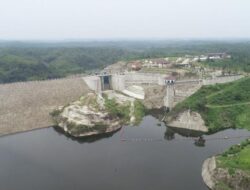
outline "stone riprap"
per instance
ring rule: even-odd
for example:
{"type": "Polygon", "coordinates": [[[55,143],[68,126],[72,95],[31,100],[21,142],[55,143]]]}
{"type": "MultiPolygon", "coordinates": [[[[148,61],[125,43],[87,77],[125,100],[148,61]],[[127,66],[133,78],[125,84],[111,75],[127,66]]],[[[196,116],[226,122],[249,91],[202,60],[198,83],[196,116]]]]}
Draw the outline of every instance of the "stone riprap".
{"type": "Polygon", "coordinates": [[[53,125],[49,113],[54,109],[59,106],[64,105],[73,101],[77,99],[81,96],[89,91],[89,89],[85,83],[81,78],[67,78],[63,79],[41,81],[23,82],[18,83],[4,84],[0,85],[0,136],[13,133],[27,131],[40,128],[48,127],[53,125]]]}

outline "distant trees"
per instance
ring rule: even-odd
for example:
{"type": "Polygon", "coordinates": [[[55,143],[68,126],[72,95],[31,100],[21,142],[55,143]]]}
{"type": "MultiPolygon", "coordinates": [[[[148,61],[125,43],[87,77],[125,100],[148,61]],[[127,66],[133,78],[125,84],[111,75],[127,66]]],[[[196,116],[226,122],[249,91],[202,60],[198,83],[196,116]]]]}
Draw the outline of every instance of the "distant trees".
{"type": "Polygon", "coordinates": [[[152,58],[172,56],[199,55],[214,52],[227,52],[233,57],[230,59],[220,60],[216,60],[212,62],[203,62],[201,63],[213,67],[217,67],[224,68],[233,72],[240,71],[250,72],[250,43],[232,43],[200,42],[166,42],[161,42],[95,42],[97,43],[86,42],[86,45],[82,44],[38,44],[15,44],[10,46],[0,43],[0,83],[14,82],[18,81],[37,80],[64,77],[68,75],[86,72],[87,70],[100,69],[110,64],[123,60],[129,60],[145,58],[152,58]]]}
{"type": "Polygon", "coordinates": [[[70,74],[82,73],[86,71],[99,68],[103,68],[106,66],[126,57],[128,54],[132,55],[134,54],[127,51],[113,48],[4,48],[0,49],[0,83],[4,83],[20,81],[34,80],[38,80],[56,78],[62,77],[66,76],[70,74]]]}

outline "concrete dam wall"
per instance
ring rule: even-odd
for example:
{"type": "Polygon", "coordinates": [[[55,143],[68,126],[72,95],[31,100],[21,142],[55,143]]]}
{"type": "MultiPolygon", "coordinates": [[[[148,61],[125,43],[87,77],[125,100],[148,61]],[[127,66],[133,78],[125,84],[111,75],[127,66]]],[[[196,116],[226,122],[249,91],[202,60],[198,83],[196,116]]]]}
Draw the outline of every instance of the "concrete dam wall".
{"type": "Polygon", "coordinates": [[[120,91],[128,95],[140,99],[145,99],[145,94],[137,90],[137,88],[133,87],[134,85],[139,86],[143,86],[144,88],[147,86],[154,86],[156,85],[161,86],[165,86],[166,90],[165,95],[163,99],[165,106],[171,109],[173,107],[178,103],[182,101],[196,92],[201,86],[206,85],[211,85],[215,84],[231,82],[239,79],[245,76],[242,75],[226,76],[208,79],[200,79],[178,80],[176,81],[170,86],[166,84],[166,75],[158,74],[128,72],[123,74],[112,74],[102,75],[88,76],[83,78],[89,87],[91,89],[98,93],[106,89],[103,89],[104,83],[103,77],[108,77],[110,84],[107,85],[113,90],[120,91]]]}
{"type": "Polygon", "coordinates": [[[46,127],[53,125],[49,113],[58,106],[62,106],[66,104],[79,98],[80,96],[89,92],[89,89],[85,82],[80,78],[73,78],[67,79],[50,80],[42,81],[22,82],[18,83],[4,84],[0,85],[0,136],[13,133],[25,131],[46,127]]]}
{"type": "Polygon", "coordinates": [[[235,75],[233,76],[228,76],[218,77],[210,79],[207,79],[203,80],[203,85],[207,85],[220,84],[225,83],[232,82],[236,80],[238,80],[244,77],[243,75],[235,75]]]}
{"type": "Polygon", "coordinates": [[[119,74],[95,75],[83,77],[83,79],[89,87],[90,89],[95,91],[96,92],[100,92],[105,89],[103,89],[103,77],[109,77],[111,89],[115,90],[122,91],[126,88],[133,85],[143,86],[148,85],[158,85],[163,86],[165,85],[164,80],[165,75],[157,74],[153,74],[137,73],[129,72],[131,73],[119,74]]]}

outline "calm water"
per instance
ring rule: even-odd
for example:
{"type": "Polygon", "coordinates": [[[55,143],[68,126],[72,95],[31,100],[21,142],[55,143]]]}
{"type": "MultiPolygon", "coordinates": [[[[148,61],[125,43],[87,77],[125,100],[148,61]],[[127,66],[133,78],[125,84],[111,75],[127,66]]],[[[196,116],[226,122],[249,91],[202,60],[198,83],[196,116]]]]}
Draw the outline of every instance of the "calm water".
{"type": "Polygon", "coordinates": [[[158,190],[166,189],[173,190],[208,190],[201,179],[201,167],[204,160],[210,156],[221,152],[230,146],[244,140],[238,138],[227,140],[218,139],[218,137],[248,135],[250,134],[243,130],[228,130],[209,136],[204,136],[207,140],[204,147],[195,146],[192,138],[184,137],[192,134],[187,131],[177,131],[185,136],[178,135],[175,130],[167,128],[163,125],[157,126],[158,121],[150,116],[146,116],[139,127],[126,127],[111,136],[97,139],[90,139],[79,141],[69,138],[52,128],[39,130],[0,138],[0,189],[3,190],[100,190],[158,190]]]}

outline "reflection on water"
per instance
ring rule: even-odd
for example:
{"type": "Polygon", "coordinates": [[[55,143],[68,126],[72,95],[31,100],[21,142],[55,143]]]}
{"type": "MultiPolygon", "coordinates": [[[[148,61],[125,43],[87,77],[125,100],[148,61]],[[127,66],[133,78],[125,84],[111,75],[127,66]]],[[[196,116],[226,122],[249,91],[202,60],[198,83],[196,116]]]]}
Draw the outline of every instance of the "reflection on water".
{"type": "Polygon", "coordinates": [[[167,111],[165,107],[163,107],[161,108],[148,110],[148,113],[146,113],[150,116],[154,116],[153,117],[158,119],[160,121],[165,117],[166,113],[166,111],[167,111]]]}
{"type": "Polygon", "coordinates": [[[100,134],[92,136],[84,137],[74,137],[70,135],[69,134],[64,132],[64,130],[60,127],[54,126],[53,128],[59,135],[63,135],[69,139],[73,140],[71,141],[76,141],[81,144],[86,143],[92,143],[100,140],[106,138],[112,137],[115,133],[119,131],[121,129],[119,129],[116,131],[104,134],[100,134]]]}
{"type": "Polygon", "coordinates": [[[204,147],[205,145],[206,140],[205,140],[203,136],[198,137],[200,138],[195,139],[195,140],[194,144],[199,147],[204,147]]]}
{"type": "Polygon", "coordinates": [[[197,131],[188,129],[177,128],[173,127],[166,127],[166,131],[164,137],[167,140],[173,140],[175,139],[175,135],[176,133],[184,137],[189,137],[193,138],[194,142],[194,146],[195,145],[199,147],[204,147],[206,141],[203,136],[205,133],[201,131],[197,131]]]}
{"type": "Polygon", "coordinates": [[[187,129],[177,128],[171,127],[167,127],[166,133],[170,134],[174,133],[178,133],[180,135],[184,137],[199,137],[205,134],[204,132],[200,131],[191,130],[187,129]]]}
{"type": "Polygon", "coordinates": [[[164,138],[167,140],[171,140],[175,139],[175,134],[176,132],[175,131],[168,127],[167,126],[166,131],[164,135],[164,138]]]}
{"type": "Polygon", "coordinates": [[[100,136],[89,138],[77,139],[67,136],[56,129],[51,128],[13,135],[0,138],[0,190],[72,190],[81,190],[85,189],[90,190],[142,190],[160,190],[164,189],[177,190],[208,190],[201,179],[201,169],[203,161],[208,157],[222,152],[234,144],[241,142],[244,138],[223,139],[224,136],[242,136],[250,133],[245,130],[235,130],[231,129],[212,135],[202,135],[206,141],[206,147],[200,148],[194,145],[194,139],[200,138],[197,136],[191,139],[191,131],[185,134],[177,129],[166,128],[163,123],[158,127],[159,120],[147,115],[143,120],[139,127],[125,127],[121,130],[107,136],[100,136]],[[123,137],[125,139],[137,139],[136,141],[122,141],[123,137]],[[138,139],[147,139],[144,141],[139,141],[138,139]]]}

